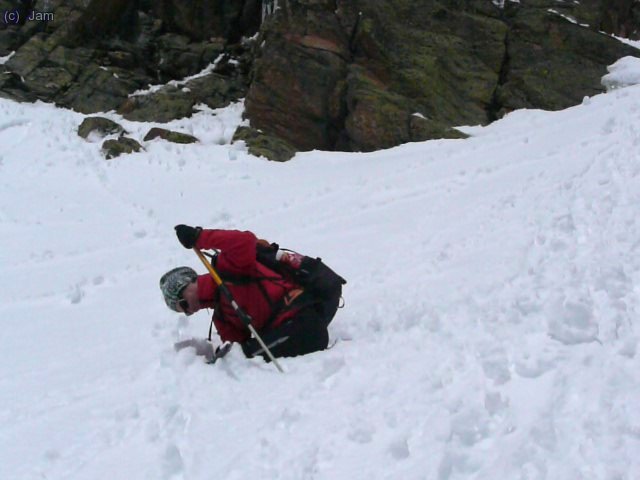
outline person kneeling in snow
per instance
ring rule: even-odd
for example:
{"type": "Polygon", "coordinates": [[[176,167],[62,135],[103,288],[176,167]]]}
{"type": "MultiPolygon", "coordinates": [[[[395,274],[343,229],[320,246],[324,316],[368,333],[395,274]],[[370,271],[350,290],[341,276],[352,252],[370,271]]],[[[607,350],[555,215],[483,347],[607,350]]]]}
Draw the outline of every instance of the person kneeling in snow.
{"type": "MultiPolygon", "coordinates": [[[[328,345],[328,326],[336,313],[345,281],[318,258],[307,257],[291,251],[279,249],[278,245],[257,238],[251,231],[204,229],[179,224],[175,229],[179,241],[185,248],[214,249],[220,251],[212,258],[212,263],[237,304],[251,317],[251,323],[274,357],[292,357],[326,349],[328,345]]],[[[214,308],[212,322],[223,342],[238,342],[247,358],[262,355],[266,361],[270,360],[257,341],[252,338],[248,329],[210,275],[199,275],[190,267],[178,267],[164,274],[160,280],[160,287],[168,308],[190,316],[202,308],[214,308]]],[[[203,345],[187,341],[175,347],[194,346],[198,352],[208,356],[203,345]]]]}

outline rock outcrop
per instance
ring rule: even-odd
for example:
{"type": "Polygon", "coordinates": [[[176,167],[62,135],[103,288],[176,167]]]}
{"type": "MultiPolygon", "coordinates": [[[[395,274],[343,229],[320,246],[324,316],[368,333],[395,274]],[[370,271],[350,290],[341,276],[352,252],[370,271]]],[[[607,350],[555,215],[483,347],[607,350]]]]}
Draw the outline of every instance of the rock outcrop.
{"type": "Polygon", "coordinates": [[[154,127],[146,134],[143,140],[148,141],[153,140],[159,138],[173,143],[184,144],[197,143],[199,140],[195,137],[191,135],[180,132],[173,131],[156,127],[154,127]]]}
{"type": "Polygon", "coordinates": [[[78,135],[86,140],[93,134],[99,137],[103,137],[111,135],[121,135],[127,133],[121,125],[109,119],[102,117],[86,117],[78,128],[78,135]]]}
{"type": "MultiPolygon", "coordinates": [[[[201,0],[196,2],[104,0],[55,0],[46,2],[51,16],[49,21],[26,20],[23,24],[0,24],[0,57],[16,51],[0,68],[0,96],[23,101],[42,100],[87,113],[122,109],[131,119],[166,121],[192,114],[194,104],[203,103],[218,108],[245,96],[248,86],[247,46],[241,39],[244,34],[251,36],[257,31],[259,19],[251,24],[244,17],[255,13],[248,5],[257,2],[201,0]],[[133,94],[147,89],[151,86],[186,79],[181,88],[165,89],[145,101],[140,94],[131,100],[133,94]],[[188,79],[217,61],[216,66],[187,86],[188,79]],[[186,28],[193,21],[192,28],[186,28]]],[[[0,0],[0,11],[11,11],[15,2],[0,0]]]]}
{"type": "Polygon", "coordinates": [[[119,138],[106,140],[101,147],[106,159],[112,159],[124,154],[129,154],[143,150],[142,146],[135,140],[121,135],[119,138]]]}
{"type": "Polygon", "coordinates": [[[296,149],[284,140],[273,135],[270,135],[250,127],[242,126],[236,130],[233,139],[234,142],[239,141],[244,141],[248,148],[249,153],[256,156],[261,156],[269,159],[273,161],[283,162],[292,158],[296,154],[296,149]]]}
{"type": "Polygon", "coordinates": [[[562,109],[580,102],[585,95],[592,95],[603,91],[600,80],[608,65],[620,57],[638,51],[572,20],[581,11],[573,4],[545,1],[506,2],[503,9],[486,0],[391,1],[352,0],[290,0],[263,26],[261,47],[255,59],[254,76],[246,101],[247,115],[253,127],[282,138],[299,149],[375,150],[414,140],[461,136],[451,127],[468,124],[485,124],[516,108],[562,109]]]}
{"type": "Polygon", "coordinates": [[[631,39],[640,39],[640,3],[636,0],[607,0],[600,3],[598,26],[600,30],[623,37],[627,37],[631,39]]]}
{"type": "MultiPolygon", "coordinates": [[[[86,113],[115,110],[129,120],[164,122],[191,115],[200,103],[216,109],[244,97],[250,127],[240,129],[236,136],[258,154],[281,160],[291,157],[293,151],[315,149],[368,151],[431,138],[462,138],[454,126],[490,123],[515,108],[563,109],[603,90],[600,79],[618,58],[640,52],[604,33],[640,38],[640,3],[636,0],[583,0],[579,3],[548,0],[262,0],[134,0],[54,0],[45,2],[51,15],[45,20],[26,20],[24,10],[17,25],[0,24],[0,96],[23,101],[43,100],[86,113]]],[[[15,8],[15,2],[0,0],[0,11],[15,8]]]]}
{"type": "Polygon", "coordinates": [[[226,0],[222,1],[200,0],[193,0],[186,2],[182,0],[159,0],[153,3],[152,12],[161,20],[168,30],[182,33],[194,40],[205,41],[213,37],[229,39],[230,43],[238,43],[243,36],[251,36],[257,31],[260,25],[262,1],[258,0],[226,0]]]}

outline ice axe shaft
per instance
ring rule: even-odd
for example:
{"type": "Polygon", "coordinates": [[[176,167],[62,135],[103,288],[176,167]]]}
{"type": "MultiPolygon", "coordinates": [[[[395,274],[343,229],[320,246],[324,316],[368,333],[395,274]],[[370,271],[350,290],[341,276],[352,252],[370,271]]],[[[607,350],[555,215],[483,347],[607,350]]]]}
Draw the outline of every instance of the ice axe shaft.
{"type": "Polygon", "coordinates": [[[285,373],[272,353],[263,341],[251,323],[251,317],[243,311],[234,299],[232,295],[211,263],[207,260],[202,252],[196,246],[193,249],[198,257],[207,269],[217,285],[221,292],[227,299],[238,316],[250,331],[253,336],[273,363],[281,373],[285,373]]]}

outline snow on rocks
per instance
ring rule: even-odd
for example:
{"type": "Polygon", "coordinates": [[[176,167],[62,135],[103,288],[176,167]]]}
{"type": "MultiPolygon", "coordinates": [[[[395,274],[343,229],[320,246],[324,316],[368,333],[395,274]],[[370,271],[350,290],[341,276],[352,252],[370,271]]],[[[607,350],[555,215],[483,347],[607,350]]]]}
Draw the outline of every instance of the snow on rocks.
{"type": "Polygon", "coordinates": [[[636,57],[628,56],[622,58],[610,66],[608,68],[609,73],[602,78],[602,85],[606,87],[609,90],[640,84],[640,58],[636,57]]]}
{"type": "Polygon", "coordinates": [[[0,57],[0,65],[2,65],[9,61],[11,58],[15,53],[15,51],[13,51],[8,54],[8,55],[0,57]]]}

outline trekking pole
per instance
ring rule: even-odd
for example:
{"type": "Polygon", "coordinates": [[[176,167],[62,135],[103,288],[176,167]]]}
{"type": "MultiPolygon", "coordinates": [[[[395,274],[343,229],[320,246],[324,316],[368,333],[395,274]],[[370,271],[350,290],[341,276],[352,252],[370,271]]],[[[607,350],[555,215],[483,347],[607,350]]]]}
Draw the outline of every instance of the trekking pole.
{"type": "Polygon", "coordinates": [[[281,373],[285,373],[281,367],[269,349],[263,341],[251,323],[251,317],[243,311],[233,298],[230,292],[213,266],[205,257],[201,251],[196,247],[192,248],[207,269],[222,293],[227,299],[240,319],[248,328],[253,336],[261,346],[263,350],[281,373]]]}

